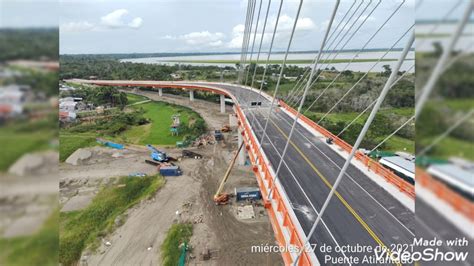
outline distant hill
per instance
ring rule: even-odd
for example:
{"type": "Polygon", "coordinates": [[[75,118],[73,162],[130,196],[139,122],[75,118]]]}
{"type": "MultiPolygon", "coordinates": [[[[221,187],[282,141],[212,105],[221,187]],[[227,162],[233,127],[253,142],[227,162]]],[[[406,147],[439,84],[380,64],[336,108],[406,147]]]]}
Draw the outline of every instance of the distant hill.
{"type": "MultiPolygon", "coordinates": [[[[187,53],[127,53],[105,54],[65,54],[60,56],[78,56],[82,58],[86,58],[88,57],[98,59],[132,59],[137,58],[160,57],[188,56],[221,55],[238,54],[241,52],[204,52],[200,53],[194,52],[187,53]]],[[[370,49],[366,49],[362,52],[385,52],[390,48],[372,48],[370,49]]],[[[309,51],[292,51],[291,54],[313,53],[317,53],[317,50],[309,51]]],[[[346,49],[341,52],[355,52],[359,51],[359,49],[346,49]]],[[[393,48],[392,51],[402,51],[404,48],[393,48]]],[[[273,54],[283,54],[283,51],[277,51],[273,54]]],[[[330,52],[335,52],[331,50],[330,52]]]]}

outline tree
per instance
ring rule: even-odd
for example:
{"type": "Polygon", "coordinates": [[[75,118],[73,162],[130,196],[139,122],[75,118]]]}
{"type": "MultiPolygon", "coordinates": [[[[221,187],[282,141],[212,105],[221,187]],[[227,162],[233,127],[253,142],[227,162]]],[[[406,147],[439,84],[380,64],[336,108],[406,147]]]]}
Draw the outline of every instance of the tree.
{"type": "Polygon", "coordinates": [[[391,65],[386,64],[388,65],[383,65],[383,69],[384,69],[382,73],[382,76],[387,76],[387,77],[391,75],[392,71],[391,67],[389,66],[391,65]]]}
{"type": "Polygon", "coordinates": [[[355,77],[354,76],[353,72],[349,70],[346,70],[342,72],[342,75],[346,77],[351,80],[355,77]]]}
{"type": "Polygon", "coordinates": [[[443,48],[440,42],[438,40],[437,42],[433,42],[433,45],[432,43],[434,50],[433,55],[436,57],[442,56],[441,55],[443,52],[443,48]]]}

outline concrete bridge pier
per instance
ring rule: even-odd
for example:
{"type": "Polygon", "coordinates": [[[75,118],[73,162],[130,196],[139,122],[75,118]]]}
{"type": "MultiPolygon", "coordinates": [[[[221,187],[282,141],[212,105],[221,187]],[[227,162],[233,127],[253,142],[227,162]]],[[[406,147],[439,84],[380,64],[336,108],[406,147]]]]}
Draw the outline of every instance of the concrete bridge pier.
{"type": "Polygon", "coordinates": [[[159,96],[162,97],[163,95],[163,89],[161,88],[159,88],[159,96]]]}
{"type": "Polygon", "coordinates": [[[190,101],[194,101],[194,91],[192,90],[189,91],[190,101]]]}
{"type": "Polygon", "coordinates": [[[220,111],[221,113],[225,113],[225,95],[220,95],[220,111]]]}
{"type": "MultiPolygon", "coordinates": [[[[245,156],[246,158],[245,151],[245,147],[243,147],[240,151],[237,160],[238,165],[239,165],[243,166],[245,163],[245,156]]],[[[243,132],[239,127],[238,132],[238,146],[239,148],[243,141],[243,136],[242,134],[243,132]]]]}

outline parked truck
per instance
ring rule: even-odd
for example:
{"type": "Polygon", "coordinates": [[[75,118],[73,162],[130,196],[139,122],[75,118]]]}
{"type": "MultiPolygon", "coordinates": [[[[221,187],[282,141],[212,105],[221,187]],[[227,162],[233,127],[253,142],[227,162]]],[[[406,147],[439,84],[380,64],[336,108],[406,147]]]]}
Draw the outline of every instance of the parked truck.
{"type": "Polygon", "coordinates": [[[253,200],[257,200],[261,199],[261,193],[259,188],[257,187],[237,187],[239,188],[235,188],[235,192],[236,200],[238,201],[250,199],[253,200]]]}
{"type": "Polygon", "coordinates": [[[201,154],[188,150],[182,150],[182,157],[187,158],[202,159],[203,156],[201,154]]]}
{"type": "Polygon", "coordinates": [[[179,166],[172,165],[170,166],[161,166],[159,169],[159,173],[163,176],[178,176],[182,175],[182,172],[179,166]]]}
{"type": "Polygon", "coordinates": [[[215,130],[214,133],[214,137],[216,141],[220,141],[223,140],[223,135],[221,131],[222,130],[215,130]]]}

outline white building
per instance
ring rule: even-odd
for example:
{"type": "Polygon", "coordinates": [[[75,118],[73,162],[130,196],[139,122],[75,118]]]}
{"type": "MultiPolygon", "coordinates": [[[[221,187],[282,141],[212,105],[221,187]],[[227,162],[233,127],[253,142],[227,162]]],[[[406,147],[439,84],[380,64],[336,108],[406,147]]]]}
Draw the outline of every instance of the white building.
{"type": "Polygon", "coordinates": [[[22,114],[23,110],[23,106],[26,98],[25,94],[25,90],[23,87],[16,85],[9,85],[4,87],[0,87],[0,109],[3,111],[0,115],[4,117],[8,117],[17,115],[22,114]]]}
{"type": "Polygon", "coordinates": [[[75,112],[76,108],[77,102],[71,101],[64,101],[59,103],[59,109],[60,111],[69,112],[75,112]]]}

